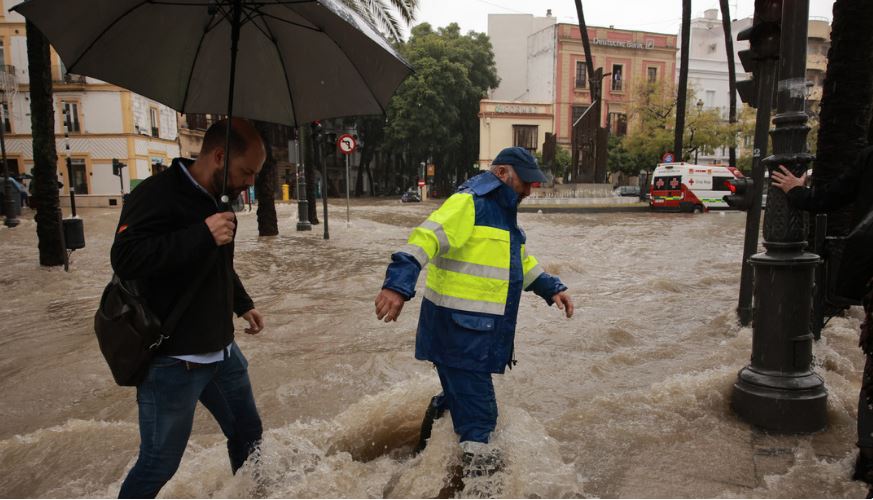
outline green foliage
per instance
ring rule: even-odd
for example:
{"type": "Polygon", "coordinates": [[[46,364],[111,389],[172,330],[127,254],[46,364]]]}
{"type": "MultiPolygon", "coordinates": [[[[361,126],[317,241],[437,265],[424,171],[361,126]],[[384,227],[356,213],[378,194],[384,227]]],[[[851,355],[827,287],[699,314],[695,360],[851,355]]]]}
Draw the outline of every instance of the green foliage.
{"type": "Polygon", "coordinates": [[[608,155],[607,164],[609,172],[621,172],[631,176],[638,175],[640,170],[649,170],[653,167],[647,164],[647,157],[642,157],[637,153],[629,151],[625,145],[626,138],[610,135],[608,145],[608,155]]]}
{"type": "MultiPolygon", "coordinates": [[[[652,84],[644,83],[635,89],[631,117],[638,124],[633,133],[619,141],[611,142],[610,155],[618,155],[615,159],[610,158],[610,171],[622,171],[632,175],[641,170],[651,170],[660,160],[664,153],[672,150],[676,107],[676,99],[669,88],[661,84],[652,84]]],[[[738,128],[729,124],[721,116],[717,109],[704,110],[696,106],[697,100],[692,89],[688,90],[685,127],[683,138],[684,149],[680,158],[686,161],[693,158],[695,152],[702,154],[712,154],[718,148],[728,146],[735,142],[738,128]]]]}
{"type": "Polygon", "coordinates": [[[444,186],[461,179],[472,172],[478,157],[479,137],[478,113],[480,100],[486,96],[488,90],[496,87],[498,82],[491,43],[485,34],[471,32],[463,36],[457,23],[435,30],[428,24],[424,23],[413,28],[408,42],[398,48],[416,70],[398,89],[388,108],[384,147],[392,154],[404,156],[409,169],[413,169],[422,161],[433,161],[437,166],[437,182],[444,186]]]}
{"type": "Polygon", "coordinates": [[[545,164],[543,160],[543,156],[541,151],[536,151],[534,154],[539,165],[545,170],[551,169],[552,174],[556,177],[565,177],[570,166],[572,159],[570,151],[560,146],[556,146],[554,164],[550,166],[545,164]]]}

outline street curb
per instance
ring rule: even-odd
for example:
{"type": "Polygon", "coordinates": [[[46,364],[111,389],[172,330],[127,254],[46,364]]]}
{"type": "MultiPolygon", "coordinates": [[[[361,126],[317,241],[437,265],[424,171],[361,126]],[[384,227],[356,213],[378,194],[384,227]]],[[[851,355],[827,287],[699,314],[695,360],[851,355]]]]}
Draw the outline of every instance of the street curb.
{"type": "Polygon", "coordinates": [[[643,205],[633,204],[635,205],[598,205],[586,206],[582,205],[568,206],[541,206],[527,205],[518,207],[518,212],[525,213],[537,213],[541,211],[543,213],[618,213],[649,212],[651,209],[647,204],[643,205]]]}

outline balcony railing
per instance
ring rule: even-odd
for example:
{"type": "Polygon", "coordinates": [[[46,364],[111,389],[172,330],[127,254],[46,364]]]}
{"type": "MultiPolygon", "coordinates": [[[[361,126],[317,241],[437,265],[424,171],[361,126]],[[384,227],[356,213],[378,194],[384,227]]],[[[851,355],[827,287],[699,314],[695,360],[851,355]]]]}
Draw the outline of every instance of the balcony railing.
{"type": "Polygon", "coordinates": [[[64,67],[59,65],[52,66],[53,83],[66,84],[86,84],[86,76],[68,73],[64,67]]]}

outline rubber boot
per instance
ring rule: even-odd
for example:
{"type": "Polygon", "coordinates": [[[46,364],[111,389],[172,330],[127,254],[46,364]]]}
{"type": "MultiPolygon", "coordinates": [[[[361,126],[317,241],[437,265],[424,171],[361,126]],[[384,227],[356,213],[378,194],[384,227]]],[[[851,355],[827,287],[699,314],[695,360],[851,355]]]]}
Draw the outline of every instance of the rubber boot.
{"type": "Polygon", "coordinates": [[[505,468],[505,463],[500,450],[486,443],[481,443],[469,441],[461,442],[461,446],[463,453],[462,457],[463,475],[464,478],[470,478],[488,476],[492,476],[505,468]]]}
{"type": "Polygon", "coordinates": [[[431,436],[433,424],[435,420],[440,418],[445,413],[441,403],[444,396],[439,395],[432,398],[426,410],[421,426],[419,442],[413,452],[415,456],[426,448],[427,442],[431,436]]]}
{"type": "Polygon", "coordinates": [[[866,498],[873,498],[873,448],[864,447],[860,447],[852,479],[866,482],[869,486],[866,498]]]}

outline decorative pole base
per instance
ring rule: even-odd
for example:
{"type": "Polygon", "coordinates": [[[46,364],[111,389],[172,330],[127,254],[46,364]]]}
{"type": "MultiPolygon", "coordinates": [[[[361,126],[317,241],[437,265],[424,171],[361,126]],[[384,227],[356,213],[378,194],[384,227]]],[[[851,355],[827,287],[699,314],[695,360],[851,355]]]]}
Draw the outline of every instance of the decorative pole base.
{"type": "Polygon", "coordinates": [[[811,372],[801,376],[790,376],[779,374],[766,374],[755,371],[750,365],[740,371],[733,391],[731,405],[733,409],[744,421],[766,430],[782,433],[813,433],[824,429],[827,424],[827,392],[821,377],[811,372]]]}

